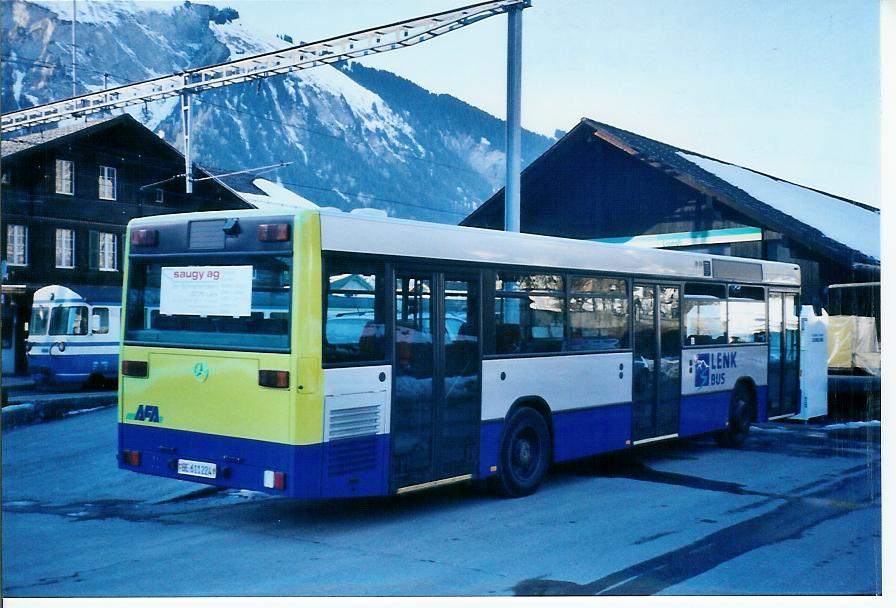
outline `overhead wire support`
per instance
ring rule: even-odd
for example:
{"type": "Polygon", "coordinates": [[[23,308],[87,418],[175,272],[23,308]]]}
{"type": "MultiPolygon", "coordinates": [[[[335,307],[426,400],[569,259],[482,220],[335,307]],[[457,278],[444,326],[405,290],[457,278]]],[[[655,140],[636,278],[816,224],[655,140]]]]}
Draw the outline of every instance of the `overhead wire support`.
{"type": "Polygon", "coordinates": [[[352,33],[255,55],[216,65],[190,69],[183,72],[104,90],[0,115],[0,132],[6,133],[33,126],[57,122],[70,117],[83,117],[107,110],[124,108],[132,105],[175,97],[183,98],[184,94],[207,90],[287,73],[412,46],[515,8],[527,8],[531,0],[493,0],[352,33]]]}

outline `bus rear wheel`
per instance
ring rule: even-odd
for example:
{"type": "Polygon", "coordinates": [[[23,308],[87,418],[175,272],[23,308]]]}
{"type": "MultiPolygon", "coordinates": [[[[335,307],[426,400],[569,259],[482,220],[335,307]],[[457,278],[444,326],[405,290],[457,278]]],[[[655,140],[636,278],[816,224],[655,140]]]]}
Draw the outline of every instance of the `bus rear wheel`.
{"type": "Polygon", "coordinates": [[[502,494],[512,497],[519,497],[531,494],[538,488],[548,468],[550,456],[550,437],[547,425],[542,415],[530,407],[522,407],[514,412],[508,420],[501,444],[497,488],[502,494]]]}
{"type": "Polygon", "coordinates": [[[715,435],[716,442],[723,447],[737,448],[743,444],[747,437],[749,432],[754,403],[752,394],[746,386],[740,385],[733,392],[729,409],[729,417],[727,427],[715,435]]]}

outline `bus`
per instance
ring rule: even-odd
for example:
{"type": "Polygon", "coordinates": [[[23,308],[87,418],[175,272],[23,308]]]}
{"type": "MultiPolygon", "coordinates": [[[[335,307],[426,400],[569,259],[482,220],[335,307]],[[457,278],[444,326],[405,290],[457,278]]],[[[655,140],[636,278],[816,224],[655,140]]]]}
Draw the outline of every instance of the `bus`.
{"type": "Polygon", "coordinates": [[[643,248],[367,216],[333,210],[262,211],[253,209],[133,219],[128,226],[119,407],[119,467],[132,471],[296,498],[390,495],[475,479],[488,481],[504,494],[520,497],[536,491],[550,464],[620,450],[660,440],[711,434],[723,445],[739,446],[753,424],[798,412],[799,267],[791,264],[643,248]]]}
{"type": "Polygon", "coordinates": [[[77,291],[61,285],[50,285],[38,289],[34,293],[27,340],[25,344],[29,373],[38,385],[65,388],[73,386],[99,387],[116,381],[119,367],[119,351],[121,292],[119,287],[79,287],[77,291]]]}

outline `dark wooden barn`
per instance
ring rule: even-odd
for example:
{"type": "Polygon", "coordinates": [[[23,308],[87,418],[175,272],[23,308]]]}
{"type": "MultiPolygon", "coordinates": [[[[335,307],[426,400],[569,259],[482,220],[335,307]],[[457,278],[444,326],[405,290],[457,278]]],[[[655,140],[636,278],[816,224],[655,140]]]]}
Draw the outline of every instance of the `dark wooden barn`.
{"type": "MultiPolygon", "coordinates": [[[[125,227],[133,217],[169,213],[221,209],[244,209],[253,206],[215,179],[196,182],[193,194],[186,194],[184,178],[171,179],[184,173],[184,157],[174,148],[127,114],[3,139],[0,193],[2,204],[3,289],[2,298],[3,373],[24,372],[26,364],[23,349],[25,325],[30,314],[32,292],[47,284],[61,284],[73,289],[121,286],[125,227]]],[[[194,177],[208,177],[198,167],[194,177]]]]}
{"type": "MultiPolygon", "coordinates": [[[[521,228],[523,232],[679,249],[797,263],[802,269],[804,303],[824,303],[828,284],[879,281],[880,268],[879,210],[867,205],[805,187],[651,139],[589,119],[584,119],[523,171],[521,187],[521,228]]],[[[504,191],[500,190],[460,223],[464,225],[500,229],[504,221],[504,191]]]]}

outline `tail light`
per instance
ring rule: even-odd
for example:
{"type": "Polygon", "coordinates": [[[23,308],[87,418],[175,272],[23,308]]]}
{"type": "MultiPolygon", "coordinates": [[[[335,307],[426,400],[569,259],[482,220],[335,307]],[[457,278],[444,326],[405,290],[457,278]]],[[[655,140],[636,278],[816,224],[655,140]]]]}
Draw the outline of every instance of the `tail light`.
{"type": "Polygon", "coordinates": [[[264,487],[281,490],[285,489],[285,472],[266,470],[264,473],[264,479],[263,483],[264,487]]]}
{"type": "Polygon", "coordinates": [[[142,361],[124,360],[122,363],[122,374],[126,376],[135,377],[147,377],[148,373],[148,362],[142,361]]]}
{"type": "Polygon", "coordinates": [[[259,370],[259,385],[261,386],[273,388],[289,388],[289,372],[277,370],[259,370]]]}
{"type": "Polygon", "coordinates": [[[132,450],[124,450],[123,455],[124,461],[130,466],[136,467],[140,465],[141,455],[140,451],[132,450]]]}
{"type": "Polygon", "coordinates": [[[288,241],[290,237],[289,224],[283,223],[279,223],[277,224],[263,224],[259,226],[258,233],[258,240],[264,242],[279,242],[288,241]]]}
{"type": "Polygon", "coordinates": [[[131,245],[147,247],[154,247],[158,245],[158,230],[152,229],[136,229],[131,232],[130,241],[131,245]]]}

